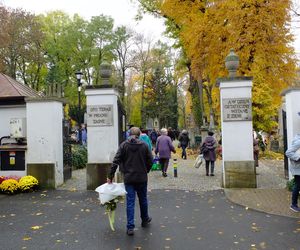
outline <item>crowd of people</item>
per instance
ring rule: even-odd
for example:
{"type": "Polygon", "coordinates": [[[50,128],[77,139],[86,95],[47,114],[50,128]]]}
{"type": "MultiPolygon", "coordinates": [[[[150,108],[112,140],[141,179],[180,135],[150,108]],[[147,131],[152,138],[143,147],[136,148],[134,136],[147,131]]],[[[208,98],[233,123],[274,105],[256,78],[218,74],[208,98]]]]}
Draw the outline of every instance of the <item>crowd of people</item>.
{"type": "MultiPolygon", "coordinates": [[[[187,159],[186,149],[189,145],[190,141],[189,135],[186,130],[182,130],[180,134],[170,128],[162,128],[159,132],[154,129],[150,131],[142,130],[132,125],[126,133],[127,138],[120,146],[114,158],[113,163],[107,180],[108,184],[112,182],[117,168],[120,167],[120,171],[123,173],[126,192],[127,230],[127,235],[134,235],[135,221],[134,223],[135,196],[138,195],[140,210],[142,227],[147,227],[152,219],[149,215],[148,210],[147,185],[148,181],[148,173],[150,172],[153,162],[153,155],[158,156],[162,167],[162,176],[167,178],[167,172],[171,153],[176,153],[173,141],[177,139],[179,142],[178,147],[182,149],[181,154],[182,159],[187,159]]],[[[207,136],[201,144],[199,154],[202,154],[205,161],[206,176],[214,176],[215,162],[217,158],[218,149],[222,153],[222,139],[216,140],[213,132],[209,131],[207,136]]],[[[295,138],[291,146],[285,154],[290,158],[292,163],[291,170],[295,178],[295,183],[292,195],[292,203],[290,207],[294,212],[300,212],[298,205],[298,199],[300,187],[300,174],[299,169],[300,155],[298,151],[300,148],[300,133],[295,138]]],[[[253,152],[256,168],[258,166],[259,139],[253,132],[253,152]]]]}
{"type": "MultiPolygon", "coordinates": [[[[178,146],[181,150],[181,156],[185,161],[187,158],[187,154],[186,150],[190,143],[189,135],[187,130],[183,130],[179,133],[171,128],[162,128],[159,132],[153,129],[149,131],[138,128],[131,125],[126,134],[126,139],[120,146],[113,160],[112,166],[107,180],[108,184],[112,182],[118,166],[123,174],[125,187],[127,193],[126,197],[127,225],[127,235],[133,235],[135,226],[134,218],[135,200],[135,196],[138,195],[141,217],[141,226],[146,227],[152,220],[148,213],[147,185],[148,179],[148,174],[152,168],[153,160],[153,156],[158,157],[161,165],[162,176],[167,178],[167,172],[172,153],[176,153],[176,150],[173,141],[177,139],[179,141],[178,146]]],[[[216,149],[218,145],[213,132],[209,132],[202,145],[199,153],[203,154],[206,164],[206,176],[214,176],[214,164],[216,160],[216,149]],[[210,175],[209,172],[209,165],[210,167],[210,175]]]]}

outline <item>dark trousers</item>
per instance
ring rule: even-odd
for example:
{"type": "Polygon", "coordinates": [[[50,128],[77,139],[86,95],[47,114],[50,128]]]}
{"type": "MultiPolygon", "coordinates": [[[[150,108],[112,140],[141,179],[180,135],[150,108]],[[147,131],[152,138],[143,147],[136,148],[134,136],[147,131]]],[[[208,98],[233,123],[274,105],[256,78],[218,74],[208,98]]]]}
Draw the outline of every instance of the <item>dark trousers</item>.
{"type": "Polygon", "coordinates": [[[294,176],[295,180],[295,184],[292,192],[292,205],[297,206],[298,204],[298,199],[300,188],[300,175],[296,175],[294,176]]]}
{"type": "Polygon", "coordinates": [[[166,174],[168,167],[169,163],[169,159],[162,159],[162,158],[159,160],[162,167],[162,172],[165,172],[166,174]]]}
{"type": "Polygon", "coordinates": [[[140,184],[125,184],[125,188],[127,193],[126,198],[126,202],[127,210],[126,208],[127,214],[127,229],[132,229],[135,227],[134,220],[135,200],[135,194],[137,193],[138,198],[139,200],[140,212],[140,216],[143,222],[149,219],[148,212],[147,188],[147,183],[142,183],[140,184]]]}
{"type": "Polygon", "coordinates": [[[187,158],[186,151],[187,146],[185,145],[183,145],[181,146],[182,150],[182,158],[186,159],[187,158]]]}
{"type": "Polygon", "coordinates": [[[214,172],[214,166],[215,162],[213,161],[206,161],[208,160],[205,161],[206,165],[206,174],[209,174],[209,164],[211,164],[211,174],[215,173],[214,172]]]}

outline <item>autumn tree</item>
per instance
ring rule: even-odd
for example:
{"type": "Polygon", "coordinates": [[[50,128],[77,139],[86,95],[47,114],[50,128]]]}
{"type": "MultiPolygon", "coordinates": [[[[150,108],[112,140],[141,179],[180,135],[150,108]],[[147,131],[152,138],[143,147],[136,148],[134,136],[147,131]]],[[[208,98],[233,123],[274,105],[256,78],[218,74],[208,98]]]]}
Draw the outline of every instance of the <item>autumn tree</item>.
{"type": "Polygon", "coordinates": [[[40,26],[33,14],[20,9],[10,9],[0,5],[0,58],[3,72],[14,78],[21,78],[25,84],[30,86],[38,90],[40,89],[40,85],[43,81],[42,79],[44,62],[43,57],[43,52],[41,46],[43,35],[40,29],[40,26]]]}
{"type": "Polygon", "coordinates": [[[134,32],[128,28],[124,26],[122,26],[115,29],[113,40],[114,38],[114,52],[116,60],[116,67],[118,71],[120,79],[120,95],[122,100],[124,101],[125,91],[126,76],[126,72],[129,68],[133,67],[132,56],[133,56],[134,36],[134,32]]]}
{"type": "Polygon", "coordinates": [[[192,75],[202,86],[210,107],[207,116],[211,116],[219,105],[219,100],[215,98],[218,91],[215,86],[217,78],[227,75],[224,65],[224,59],[232,46],[240,57],[241,64],[239,70],[239,75],[250,75],[254,76],[253,85],[253,104],[254,124],[255,128],[269,131],[277,124],[273,121],[280,103],[279,92],[293,83],[295,75],[295,61],[294,52],[290,44],[293,38],[290,33],[290,0],[269,1],[261,0],[240,0],[218,1],[167,0],[163,1],[157,0],[150,5],[149,0],[139,0],[145,8],[158,8],[159,11],[153,11],[165,17],[175,25],[179,40],[191,64],[192,75]]]}
{"type": "Polygon", "coordinates": [[[152,66],[151,56],[152,42],[151,40],[146,38],[142,35],[141,34],[137,34],[135,38],[135,48],[133,52],[133,66],[140,76],[141,96],[141,104],[140,108],[141,114],[142,125],[144,128],[146,124],[145,109],[144,105],[145,93],[145,86],[147,78],[152,66]]]}

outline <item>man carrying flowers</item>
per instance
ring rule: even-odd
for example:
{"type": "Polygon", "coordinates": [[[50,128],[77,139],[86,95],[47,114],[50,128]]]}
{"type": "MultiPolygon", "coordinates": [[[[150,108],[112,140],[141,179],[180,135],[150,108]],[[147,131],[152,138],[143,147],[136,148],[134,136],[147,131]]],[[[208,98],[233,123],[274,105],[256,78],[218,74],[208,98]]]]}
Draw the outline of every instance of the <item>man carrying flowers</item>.
{"type": "Polygon", "coordinates": [[[130,130],[130,135],[128,139],[121,144],[114,158],[109,176],[107,180],[108,183],[111,183],[114,177],[114,175],[119,165],[119,170],[123,173],[124,179],[125,188],[127,193],[126,197],[127,215],[127,235],[133,235],[135,226],[134,221],[135,195],[136,193],[139,200],[141,221],[142,220],[141,226],[145,227],[151,222],[151,218],[148,214],[147,185],[148,177],[147,175],[151,169],[153,160],[152,154],[147,145],[139,139],[140,133],[140,129],[136,127],[132,127],[130,130]]]}

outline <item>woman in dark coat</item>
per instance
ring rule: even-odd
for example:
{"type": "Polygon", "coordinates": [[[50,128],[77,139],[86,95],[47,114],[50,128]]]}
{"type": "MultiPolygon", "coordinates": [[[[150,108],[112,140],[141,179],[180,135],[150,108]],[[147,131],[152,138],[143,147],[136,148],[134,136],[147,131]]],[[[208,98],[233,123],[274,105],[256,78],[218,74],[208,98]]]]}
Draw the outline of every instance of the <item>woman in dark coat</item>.
{"type": "Polygon", "coordinates": [[[217,146],[217,143],[214,137],[213,138],[214,133],[210,131],[209,130],[208,135],[205,139],[201,147],[201,153],[202,153],[206,163],[206,176],[209,176],[209,164],[211,165],[211,169],[210,176],[214,176],[214,167],[216,159],[216,152],[215,150],[217,146]]]}
{"type": "Polygon", "coordinates": [[[181,134],[180,134],[178,139],[180,143],[180,147],[182,148],[182,158],[186,160],[187,158],[186,149],[188,146],[190,140],[188,134],[189,133],[185,130],[183,130],[181,134]]]}
{"type": "Polygon", "coordinates": [[[253,136],[253,151],[254,159],[255,167],[258,167],[259,165],[258,158],[259,160],[259,142],[257,138],[255,138],[254,134],[253,136]]]}

